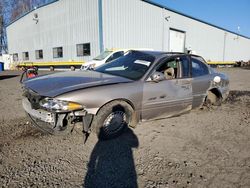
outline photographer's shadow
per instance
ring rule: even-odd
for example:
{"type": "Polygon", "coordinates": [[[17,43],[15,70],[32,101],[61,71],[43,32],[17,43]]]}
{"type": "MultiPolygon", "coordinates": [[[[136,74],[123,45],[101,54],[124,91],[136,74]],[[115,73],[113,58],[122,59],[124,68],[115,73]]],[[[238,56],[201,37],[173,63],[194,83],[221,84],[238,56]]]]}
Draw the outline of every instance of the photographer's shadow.
{"type": "Polygon", "coordinates": [[[85,177],[83,187],[91,188],[96,187],[104,188],[117,187],[138,187],[137,182],[137,178],[133,156],[132,149],[134,147],[138,147],[139,144],[138,139],[131,129],[127,129],[125,133],[117,138],[112,140],[104,141],[98,141],[93,150],[91,154],[89,163],[88,164],[88,168],[87,173],[85,177]]]}

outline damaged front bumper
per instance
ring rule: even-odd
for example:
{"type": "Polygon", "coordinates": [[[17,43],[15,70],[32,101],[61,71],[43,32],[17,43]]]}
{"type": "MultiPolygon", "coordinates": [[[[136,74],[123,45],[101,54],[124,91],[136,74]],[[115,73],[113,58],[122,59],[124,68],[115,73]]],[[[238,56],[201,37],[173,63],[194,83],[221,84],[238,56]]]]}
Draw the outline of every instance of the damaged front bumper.
{"type": "Polygon", "coordinates": [[[42,130],[51,134],[61,134],[62,132],[67,133],[72,132],[75,127],[76,124],[83,126],[82,132],[86,133],[90,133],[90,126],[92,122],[93,118],[93,115],[89,114],[85,110],[66,112],[50,112],[40,108],[36,109],[32,108],[32,105],[30,101],[29,101],[27,97],[23,98],[22,103],[24,109],[33,122],[34,126],[35,125],[42,130]]]}
{"type": "Polygon", "coordinates": [[[41,109],[36,109],[38,110],[32,109],[32,108],[31,104],[27,98],[25,98],[22,100],[22,104],[24,109],[29,115],[38,120],[40,120],[47,123],[51,123],[54,124],[55,122],[55,114],[53,113],[51,113],[41,109]]]}

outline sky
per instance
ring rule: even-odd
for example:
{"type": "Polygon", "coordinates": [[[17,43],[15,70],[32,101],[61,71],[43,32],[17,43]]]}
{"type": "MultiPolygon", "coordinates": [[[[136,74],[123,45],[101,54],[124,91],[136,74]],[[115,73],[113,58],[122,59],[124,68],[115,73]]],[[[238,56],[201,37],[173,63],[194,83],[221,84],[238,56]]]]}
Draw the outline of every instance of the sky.
{"type": "Polygon", "coordinates": [[[199,19],[234,32],[238,33],[245,36],[250,37],[250,0],[152,0],[150,1],[155,2],[177,11],[199,19]],[[239,31],[237,30],[239,26],[239,31]]]}

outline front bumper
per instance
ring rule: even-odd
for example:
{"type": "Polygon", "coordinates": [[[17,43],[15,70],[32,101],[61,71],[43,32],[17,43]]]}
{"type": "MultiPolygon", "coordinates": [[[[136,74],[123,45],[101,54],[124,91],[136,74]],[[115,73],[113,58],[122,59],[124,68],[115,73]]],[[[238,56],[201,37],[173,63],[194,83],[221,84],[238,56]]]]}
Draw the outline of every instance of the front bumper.
{"type": "Polygon", "coordinates": [[[55,114],[49,112],[41,109],[36,109],[38,110],[32,109],[31,104],[27,98],[25,98],[22,100],[22,104],[24,109],[28,114],[34,118],[42,121],[47,123],[54,124],[55,122],[55,114]]]}
{"type": "Polygon", "coordinates": [[[89,133],[91,124],[93,119],[93,115],[89,114],[84,110],[67,112],[63,113],[50,112],[42,109],[36,109],[32,108],[32,105],[30,101],[29,101],[27,97],[23,98],[22,103],[24,109],[29,116],[33,122],[33,126],[34,125],[43,131],[52,134],[62,134],[63,131],[65,135],[65,132],[71,132],[77,123],[78,124],[83,125],[83,132],[89,133]]]}

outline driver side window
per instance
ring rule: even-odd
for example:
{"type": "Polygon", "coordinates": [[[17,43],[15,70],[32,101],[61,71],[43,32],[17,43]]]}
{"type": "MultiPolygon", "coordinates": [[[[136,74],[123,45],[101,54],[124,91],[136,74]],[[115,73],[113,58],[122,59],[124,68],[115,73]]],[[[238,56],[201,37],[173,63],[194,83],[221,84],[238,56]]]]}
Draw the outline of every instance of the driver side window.
{"type": "Polygon", "coordinates": [[[160,72],[164,74],[166,80],[168,80],[178,78],[179,66],[179,64],[178,59],[170,59],[172,60],[168,60],[160,65],[160,67],[158,67],[156,71],[160,72]]]}

